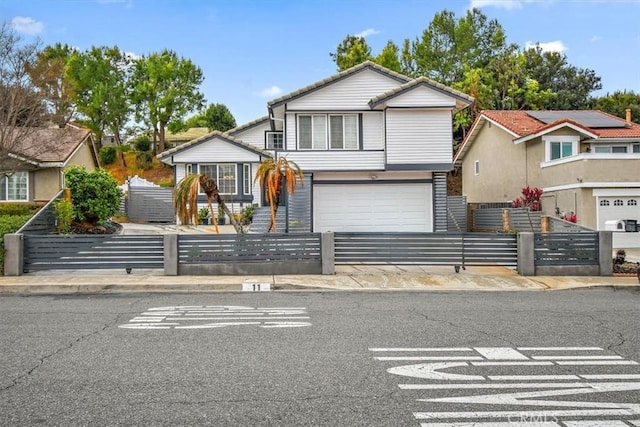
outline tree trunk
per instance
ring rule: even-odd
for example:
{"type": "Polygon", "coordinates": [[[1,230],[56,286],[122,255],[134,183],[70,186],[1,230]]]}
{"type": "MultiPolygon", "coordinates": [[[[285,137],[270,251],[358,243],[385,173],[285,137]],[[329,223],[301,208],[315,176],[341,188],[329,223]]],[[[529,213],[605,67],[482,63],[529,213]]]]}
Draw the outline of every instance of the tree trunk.
{"type": "Polygon", "coordinates": [[[218,222],[216,217],[214,214],[213,208],[212,201],[211,197],[207,197],[207,200],[210,212],[210,215],[212,219],[216,234],[219,234],[218,222]]]}
{"type": "Polygon", "coordinates": [[[121,138],[119,132],[115,132],[115,135],[114,135],[116,143],[118,154],[119,152],[119,156],[120,162],[122,167],[126,169],[126,163],[123,151],[122,150],[122,143],[121,138]]]}
{"type": "Polygon", "coordinates": [[[271,214],[271,222],[267,230],[267,234],[273,230],[274,233],[278,231],[277,228],[277,220],[276,222],[277,212],[278,208],[283,185],[282,176],[278,170],[277,173],[277,178],[278,176],[275,194],[275,201],[270,202],[271,214]]]}
{"type": "Polygon", "coordinates": [[[160,123],[159,134],[159,138],[158,151],[161,153],[165,151],[165,133],[166,123],[161,121],[160,123]]]}
{"type": "Polygon", "coordinates": [[[216,192],[214,196],[218,205],[222,207],[225,213],[229,218],[231,223],[238,234],[242,234],[242,230],[241,226],[235,219],[232,212],[229,209],[225,203],[222,199],[217,191],[216,192]]]}

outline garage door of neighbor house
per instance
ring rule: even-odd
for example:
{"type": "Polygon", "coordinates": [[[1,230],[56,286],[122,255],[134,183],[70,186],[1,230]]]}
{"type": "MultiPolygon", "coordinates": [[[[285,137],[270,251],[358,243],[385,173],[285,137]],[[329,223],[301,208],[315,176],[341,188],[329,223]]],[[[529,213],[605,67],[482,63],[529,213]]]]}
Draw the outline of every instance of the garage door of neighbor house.
{"type": "Polygon", "coordinates": [[[397,183],[391,184],[378,183],[372,184],[324,184],[315,182],[313,187],[314,219],[314,232],[335,231],[426,232],[433,231],[432,187],[431,183],[401,184],[397,183]]]}
{"type": "Polygon", "coordinates": [[[604,230],[605,228],[606,221],[613,220],[620,220],[633,219],[640,222],[640,197],[604,196],[598,198],[598,230],[604,230]]]}

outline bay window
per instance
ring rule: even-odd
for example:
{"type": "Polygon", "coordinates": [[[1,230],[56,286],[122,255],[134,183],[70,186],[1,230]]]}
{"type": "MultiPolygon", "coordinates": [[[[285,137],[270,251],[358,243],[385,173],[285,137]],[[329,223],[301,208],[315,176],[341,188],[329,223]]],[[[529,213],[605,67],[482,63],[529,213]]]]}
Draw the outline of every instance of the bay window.
{"type": "Polygon", "coordinates": [[[0,175],[0,200],[7,201],[27,201],[28,185],[28,172],[24,171],[18,171],[9,176],[5,175],[0,175]]]}

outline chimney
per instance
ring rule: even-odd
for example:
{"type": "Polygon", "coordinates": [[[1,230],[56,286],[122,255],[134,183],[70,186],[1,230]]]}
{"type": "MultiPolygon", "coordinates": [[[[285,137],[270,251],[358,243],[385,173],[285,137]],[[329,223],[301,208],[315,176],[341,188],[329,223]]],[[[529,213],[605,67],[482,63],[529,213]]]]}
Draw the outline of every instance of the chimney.
{"type": "Polygon", "coordinates": [[[631,125],[632,116],[631,115],[631,110],[632,109],[628,108],[625,110],[626,116],[626,123],[627,125],[631,125]]]}

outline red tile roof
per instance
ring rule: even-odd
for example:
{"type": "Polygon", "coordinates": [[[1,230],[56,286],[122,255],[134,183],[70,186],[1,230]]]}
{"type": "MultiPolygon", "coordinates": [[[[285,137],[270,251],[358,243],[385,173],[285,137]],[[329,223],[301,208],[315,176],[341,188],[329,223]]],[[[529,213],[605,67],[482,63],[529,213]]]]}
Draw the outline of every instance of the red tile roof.
{"type": "MultiPolygon", "coordinates": [[[[574,121],[565,118],[549,124],[540,121],[529,115],[527,111],[519,110],[483,110],[481,115],[501,125],[521,137],[542,132],[547,129],[554,127],[562,123],[569,123],[586,131],[596,135],[600,138],[640,138],[640,125],[633,122],[625,127],[613,128],[590,128],[574,121]]],[[[599,110],[593,110],[604,116],[626,124],[625,120],[599,110]]]]}

